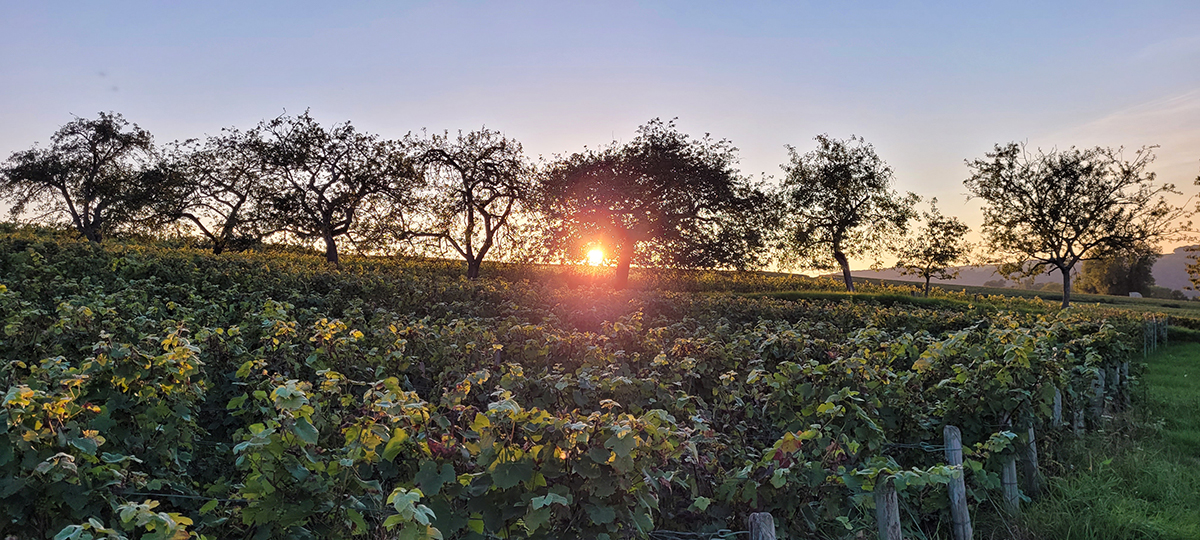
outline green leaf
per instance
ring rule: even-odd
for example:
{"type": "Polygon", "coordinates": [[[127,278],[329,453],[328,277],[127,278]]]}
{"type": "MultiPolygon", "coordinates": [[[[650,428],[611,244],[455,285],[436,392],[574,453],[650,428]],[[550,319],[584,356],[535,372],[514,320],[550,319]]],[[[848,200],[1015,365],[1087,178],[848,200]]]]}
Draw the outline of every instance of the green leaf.
{"type": "Polygon", "coordinates": [[[314,427],[308,419],[304,417],[297,418],[293,427],[293,432],[303,441],[309,444],[317,445],[319,434],[318,430],[314,427]]]}
{"type": "Polygon", "coordinates": [[[691,511],[705,512],[710,505],[712,500],[706,497],[696,497],[691,506],[687,509],[691,511]]]}
{"type": "Polygon", "coordinates": [[[385,461],[392,461],[401,451],[404,443],[409,437],[404,429],[398,427],[393,430],[392,436],[385,446],[382,456],[385,461]]]}
{"type": "Polygon", "coordinates": [[[199,510],[201,514],[207,514],[213,510],[218,506],[219,503],[220,502],[214,499],[209,501],[202,506],[199,510]]]}
{"type": "Polygon", "coordinates": [[[554,493],[550,493],[540,497],[536,497],[531,500],[531,509],[537,509],[549,506],[556,503],[564,506],[568,506],[571,504],[565,496],[554,493]]]}
{"type": "Polygon", "coordinates": [[[613,452],[597,447],[591,447],[588,452],[588,456],[594,463],[601,464],[607,463],[612,456],[613,452]]]}
{"type": "Polygon", "coordinates": [[[592,505],[590,504],[585,506],[587,512],[591,520],[594,524],[601,525],[614,521],[616,514],[615,509],[609,506],[603,505],[592,505]]]}
{"type": "Polygon", "coordinates": [[[84,528],[80,525],[68,525],[62,529],[59,533],[54,536],[53,540],[75,540],[79,538],[84,531],[84,528]]]}
{"type": "Polygon", "coordinates": [[[437,495],[443,485],[455,481],[456,475],[452,464],[449,463],[443,464],[439,471],[437,463],[433,461],[426,460],[421,463],[419,470],[414,478],[415,482],[421,490],[429,496],[437,495]]]}
{"type": "Polygon", "coordinates": [[[552,516],[552,512],[550,508],[542,508],[538,509],[530,509],[523,518],[523,520],[527,533],[532,533],[547,524],[552,516]]]}
{"type": "Polygon", "coordinates": [[[363,518],[362,514],[353,508],[349,508],[347,511],[347,515],[354,526],[351,534],[357,535],[367,533],[367,526],[363,518]]]}
{"type": "Polygon", "coordinates": [[[491,426],[491,422],[486,416],[481,413],[476,413],[475,419],[470,426],[471,430],[480,433],[483,429],[491,426]]]}
{"type": "Polygon", "coordinates": [[[604,444],[605,448],[609,448],[619,457],[628,457],[632,451],[637,445],[636,437],[632,434],[628,434],[623,436],[614,435],[608,438],[604,444]]]}
{"type": "Polygon", "coordinates": [[[481,513],[472,513],[468,521],[468,529],[477,534],[483,534],[484,530],[484,521],[481,513]]]}
{"type": "Polygon", "coordinates": [[[95,455],[97,450],[98,445],[94,439],[83,437],[71,439],[70,444],[74,446],[89,455],[95,455]]]}
{"type": "Polygon", "coordinates": [[[244,393],[242,395],[232,398],[228,403],[226,407],[227,410],[237,409],[248,399],[248,395],[244,393]]]}
{"type": "Polygon", "coordinates": [[[527,481],[531,480],[533,472],[533,464],[527,460],[520,460],[522,461],[499,463],[492,473],[493,484],[500,489],[508,489],[514,487],[521,482],[527,481]]]}

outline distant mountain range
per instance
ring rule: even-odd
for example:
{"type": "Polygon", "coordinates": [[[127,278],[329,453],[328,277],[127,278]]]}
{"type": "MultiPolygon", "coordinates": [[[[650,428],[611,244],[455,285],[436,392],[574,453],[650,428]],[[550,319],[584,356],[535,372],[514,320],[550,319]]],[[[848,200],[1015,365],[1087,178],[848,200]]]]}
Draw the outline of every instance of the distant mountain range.
{"type": "MultiPolygon", "coordinates": [[[[1179,290],[1190,297],[1200,296],[1200,293],[1185,289],[1191,284],[1186,268],[1191,261],[1191,256],[1186,247],[1179,247],[1171,253],[1162,255],[1155,264],[1152,270],[1156,286],[1179,290]]],[[[996,272],[996,266],[959,266],[959,278],[954,280],[932,280],[933,284],[951,288],[956,285],[961,286],[1000,286],[1015,287],[1015,282],[1007,281],[1002,285],[996,283],[1005,279],[996,272]]],[[[890,269],[852,271],[854,277],[918,282],[919,278],[902,275],[898,269],[890,269]]],[[[1061,284],[1061,276],[1056,272],[1036,276],[1035,283],[1039,285],[1050,283],[1061,284]]],[[[1081,270],[1081,266],[1077,266],[1076,271],[1081,270]]]]}

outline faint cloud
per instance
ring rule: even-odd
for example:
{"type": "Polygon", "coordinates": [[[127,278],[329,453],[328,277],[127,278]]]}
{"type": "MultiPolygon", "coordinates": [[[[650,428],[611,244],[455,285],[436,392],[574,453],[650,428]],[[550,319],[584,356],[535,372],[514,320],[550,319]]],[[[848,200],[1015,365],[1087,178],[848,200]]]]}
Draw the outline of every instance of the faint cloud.
{"type": "Polygon", "coordinates": [[[1142,60],[1152,60],[1181,55],[1200,52],[1200,35],[1190,35],[1159,41],[1151,44],[1138,51],[1134,56],[1135,59],[1142,60]]]}
{"type": "Polygon", "coordinates": [[[1172,173],[1190,171],[1190,175],[1195,176],[1200,158],[1200,88],[1184,93],[1160,98],[1115,111],[1087,123],[1057,132],[1041,139],[1052,144],[1086,146],[1124,146],[1128,148],[1136,148],[1146,145],[1159,145],[1157,169],[1165,175],[1170,168],[1172,173]]]}

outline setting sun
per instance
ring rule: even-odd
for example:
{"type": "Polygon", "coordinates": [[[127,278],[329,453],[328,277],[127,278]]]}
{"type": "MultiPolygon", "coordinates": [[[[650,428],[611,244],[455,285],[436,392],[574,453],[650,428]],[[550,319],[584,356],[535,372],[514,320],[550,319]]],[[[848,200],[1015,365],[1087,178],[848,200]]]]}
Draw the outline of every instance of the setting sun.
{"type": "Polygon", "coordinates": [[[602,249],[597,248],[590,250],[587,254],[587,262],[589,265],[596,266],[603,264],[605,256],[602,249]]]}

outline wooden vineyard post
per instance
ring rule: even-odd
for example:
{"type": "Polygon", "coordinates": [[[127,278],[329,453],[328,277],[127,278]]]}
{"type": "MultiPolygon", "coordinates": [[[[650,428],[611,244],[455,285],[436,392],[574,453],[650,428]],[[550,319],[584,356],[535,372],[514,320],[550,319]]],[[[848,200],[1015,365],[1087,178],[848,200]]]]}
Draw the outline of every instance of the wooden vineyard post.
{"type": "Polygon", "coordinates": [[[1056,429],[1063,427],[1062,412],[1063,405],[1061,389],[1055,387],[1053,402],[1051,422],[1051,426],[1056,429]]]}
{"type": "Polygon", "coordinates": [[[894,484],[893,479],[889,476],[885,478],[881,476],[877,482],[874,493],[874,497],[879,535],[879,540],[902,540],[898,500],[898,496],[894,484]]]}
{"type": "Polygon", "coordinates": [[[944,441],[946,458],[949,466],[959,468],[961,473],[958,477],[952,478],[948,486],[952,520],[952,530],[954,540],[971,540],[973,536],[973,531],[967,504],[965,482],[965,470],[963,470],[963,453],[961,431],[956,426],[946,425],[944,429],[944,441]]]}
{"type": "Polygon", "coordinates": [[[1123,382],[1120,371],[1120,366],[1114,363],[1107,368],[1106,383],[1107,388],[1105,406],[1105,410],[1110,412],[1119,408],[1120,406],[1119,396],[1123,382]]]}
{"type": "Polygon", "coordinates": [[[1006,510],[1012,515],[1016,516],[1019,512],[1019,489],[1017,483],[1016,457],[1014,453],[1010,453],[1003,456],[1001,480],[1006,510]]]}
{"type": "Polygon", "coordinates": [[[1093,430],[1097,429],[1101,426],[1104,409],[1105,369],[1099,368],[1093,381],[1093,390],[1091,407],[1092,425],[1093,430]]]}
{"type": "Polygon", "coordinates": [[[1132,386],[1129,379],[1129,362],[1126,361],[1121,364],[1121,379],[1123,383],[1122,392],[1121,391],[1123,408],[1127,411],[1131,406],[1131,400],[1132,386]]]}
{"type": "Polygon", "coordinates": [[[1024,455],[1022,460],[1026,489],[1031,497],[1039,495],[1041,490],[1041,478],[1039,468],[1034,426],[1030,426],[1027,435],[1027,443],[1024,448],[1024,455]]]}
{"type": "Polygon", "coordinates": [[[770,513],[762,512],[749,514],[748,520],[749,540],[776,540],[776,535],[774,519],[770,513]]]}

